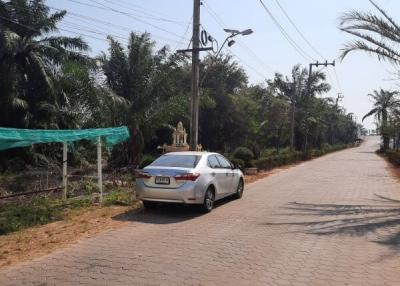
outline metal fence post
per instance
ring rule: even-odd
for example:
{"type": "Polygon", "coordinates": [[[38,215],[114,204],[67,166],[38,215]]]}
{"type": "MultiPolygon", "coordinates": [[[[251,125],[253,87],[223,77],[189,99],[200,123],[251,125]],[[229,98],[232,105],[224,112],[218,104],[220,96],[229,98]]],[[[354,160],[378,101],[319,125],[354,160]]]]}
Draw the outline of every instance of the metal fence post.
{"type": "Polygon", "coordinates": [[[63,168],[62,178],[63,194],[63,200],[66,200],[67,198],[67,142],[63,142],[63,160],[62,164],[63,168]]]}
{"type": "Polygon", "coordinates": [[[97,159],[98,177],[98,186],[100,194],[99,200],[100,204],[103,202],[103,195],[102,176],[102,155],[101,140],[101,136],[98,137],[97,146],[97,159]]]}

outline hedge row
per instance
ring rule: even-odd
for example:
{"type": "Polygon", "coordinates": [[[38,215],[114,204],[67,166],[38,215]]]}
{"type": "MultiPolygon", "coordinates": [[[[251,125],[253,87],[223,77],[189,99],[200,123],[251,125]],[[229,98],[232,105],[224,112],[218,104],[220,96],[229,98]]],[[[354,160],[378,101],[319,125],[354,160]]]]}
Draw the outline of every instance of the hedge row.
{"type": "MultiPolygon", "coordinates": [[[[289,153],[284,154],[274,155],[268,157],[253,161],[254,166],[261,170],[267,170],[286,165],[298,162],[307,160],[324,155],[326,154],[344,149],[348,147],[348,145],[336,145],[332,146],[328,145],[321,149],[317,149],[306,152],[299,152],[297,151],[289,153]]],[[[400,165],[400,159],[399,163],[400,165]]],[[[400,154],[399,157],[400,158],[400,154]]]]}
{"type": "Polygon", "coordinates": [[[400,152],[394,151],[387,151],[386,154],[388,158],[389,161],[393,164],[397,166],[400,166],[400,152]]]}

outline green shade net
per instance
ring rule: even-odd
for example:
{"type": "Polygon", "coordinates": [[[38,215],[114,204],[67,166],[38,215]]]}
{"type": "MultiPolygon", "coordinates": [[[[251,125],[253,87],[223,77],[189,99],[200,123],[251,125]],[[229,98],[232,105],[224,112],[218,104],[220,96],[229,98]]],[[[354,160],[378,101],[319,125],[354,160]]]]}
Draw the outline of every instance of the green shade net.
{"type": "Polygon", "coordinates": [[[4,150],[12,148],[30,146],[34,144],[42,143],[65,142],[70,143],[81,140],[94,140],[100,136],[105,139],[107,148],[110,148],[114,145],[128,139],[129,137],[129,132],[127,126],[121,126],[123,127],[109,128],[90,129],[74,130],[50,130],[28,129],[24,129],[6,128],[0,127],[0,150],[4,150]]]}

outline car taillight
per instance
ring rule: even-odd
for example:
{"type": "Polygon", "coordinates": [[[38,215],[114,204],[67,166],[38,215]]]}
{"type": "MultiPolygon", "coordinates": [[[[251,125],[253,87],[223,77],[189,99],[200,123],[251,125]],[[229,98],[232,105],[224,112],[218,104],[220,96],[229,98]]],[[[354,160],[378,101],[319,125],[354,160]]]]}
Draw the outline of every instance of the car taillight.
{"type": "Polygon", "coordinates": [[[143,172],[142,172],[137,172],[137,178],[148,179],[152,177],[147,173],[143,172]]]}
{"type": "Polygon", "coordinates": [[[187,174],[177,175],[173,178],[177,181],[193,181],[197,180],[197,178],[201,175],[197,173],[185,173],[187,174]]]}

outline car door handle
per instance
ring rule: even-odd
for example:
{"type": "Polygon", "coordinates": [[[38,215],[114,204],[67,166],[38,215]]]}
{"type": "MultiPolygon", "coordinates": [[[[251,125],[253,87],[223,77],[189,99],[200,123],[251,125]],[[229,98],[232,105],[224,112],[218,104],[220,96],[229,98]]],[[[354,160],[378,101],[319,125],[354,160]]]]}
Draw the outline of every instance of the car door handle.
{"type": "Polygon", "coordinates": [[[217,174],[214,172],[212,172],[211,175],[214,176],[217,174]]]}

